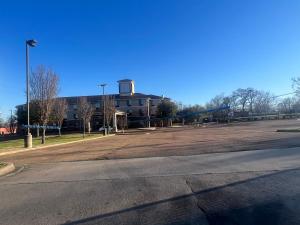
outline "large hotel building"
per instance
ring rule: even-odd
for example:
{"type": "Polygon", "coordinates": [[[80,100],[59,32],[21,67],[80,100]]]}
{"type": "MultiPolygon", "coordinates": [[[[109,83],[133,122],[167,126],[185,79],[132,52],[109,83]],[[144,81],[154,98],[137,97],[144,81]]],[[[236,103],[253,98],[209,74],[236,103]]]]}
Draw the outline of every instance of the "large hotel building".
{"type": "MultiPolygon", "coordinates": [[[[110,95],[114,100],[116,112],[116,115],[126,115],[126,122],[129,127],[143,127],[147,125],[148,121],[148,106],[149,108],[149,114],[151,118],[151,122],[154,126],[156,122],[155,120],[157,111],[157,106],[163,98],[163,96],[152,95],[139,93],[135,93],[135,88],[134,81],[129,79],[118,80],[119,89],[119,93],[110,95]]],[[[96,130],[102,127],[103,122],[103,95],[95,95],[91,96],[61,97],[65,98],[68,104],[68,110],[64,121],[63,128],[71,130],[79,129],[81,125],[81,122],[78,117],[78,104],[80,97],[86,97],[87,101],[92,104],[95,110],[91,120],[91,129],[96,130]]],[[[114,123],[114,129],[115,125],[118,123],[114,123]]]]}

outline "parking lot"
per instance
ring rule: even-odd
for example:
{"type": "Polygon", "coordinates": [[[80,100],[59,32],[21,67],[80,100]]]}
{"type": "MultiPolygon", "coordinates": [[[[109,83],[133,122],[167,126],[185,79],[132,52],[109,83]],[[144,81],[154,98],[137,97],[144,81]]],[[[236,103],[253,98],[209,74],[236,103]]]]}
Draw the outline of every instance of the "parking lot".
{"type": "Polygon", "coordinates": [[[299,215],[300,211],[299,202],[300,147],[299,132],[276,132],[277,129],[290,128],[299,128],[299,120],[283,120],[281,121],[264,121],[225,125],[213,125],[205,127],[183,127],[158,129],[152,132],[132,130],[127,133],[101,139],[31,151],[2,157],[0,161],[13,161],[19,168],[16,172],[0,178],[0,210],[1,224],[132,224],[197,224],[201,225],[234,224],[283,225],[300,224],[299,215]]]}
{"type": "Polygon", "coordinates": [[[155,131],[139,131],[137,130],[102,139],[53,147],[0,157],[0,161],[12,161],[18,166],[25,164],[30,164],[48,162],[76,161],[87,160],[96,160],[126,158],[138,158],[168,156],[179,156],[196,155],[206,153],[226,152],[252,150],[296,147],[300,146],[300,142],[299,133],[287,132],[276,132],[277,129],[290,128],[300,128],[300,120],[274,120],[272,121],[244,122],[242,123],[213,125],[195,128],[193,127],[160,128],[155,131]]]}

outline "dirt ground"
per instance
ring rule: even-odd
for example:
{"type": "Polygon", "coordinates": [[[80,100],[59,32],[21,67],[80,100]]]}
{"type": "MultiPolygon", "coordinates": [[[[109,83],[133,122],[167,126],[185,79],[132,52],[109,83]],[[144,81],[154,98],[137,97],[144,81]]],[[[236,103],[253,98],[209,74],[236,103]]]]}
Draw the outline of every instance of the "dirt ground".
{"type": "Polygon", "coordinates": [[[30,152],[4,156],[0,157],[0,161],[6,161],[13,162],[18,166],[26,164],[68,161],[113,159],[122,158],[147,157],[171,156],[176,155],[193,155],[207,153],[266,149],[273,148],[287,148],[300,146],[300,133],[276,132],[277,129],[290,128],[300,128],[300,120],[282,120],[278,121],[270,121],[246,122],[237,124],[221,125],[213,125],[206,127],[192,128],[194,127],[174,128],[164,128],[149,132],[145,131],[134,131],[102,139],[66,145],[58,147],[51,147],[39,150],[30,151],[30,152]]]}

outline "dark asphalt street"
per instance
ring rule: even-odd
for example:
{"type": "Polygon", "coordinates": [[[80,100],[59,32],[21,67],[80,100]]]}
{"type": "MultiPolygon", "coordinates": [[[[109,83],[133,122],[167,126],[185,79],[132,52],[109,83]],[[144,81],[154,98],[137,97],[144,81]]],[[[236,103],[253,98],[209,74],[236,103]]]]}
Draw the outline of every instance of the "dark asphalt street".
{"type": "Polygon", "coordinates": [[[33,164],[27,165],[18,172],[9,176],[0,178],[0,224],[8,225],[19,224],[133,224],[157,224],[161,225],[186,224],[266,225],[283,225],[300,224],[300,177],[300,148],[288,148],[251,151],[207,154],[188,156],[180,156],[91,161],[68,162],[33,164]]]}

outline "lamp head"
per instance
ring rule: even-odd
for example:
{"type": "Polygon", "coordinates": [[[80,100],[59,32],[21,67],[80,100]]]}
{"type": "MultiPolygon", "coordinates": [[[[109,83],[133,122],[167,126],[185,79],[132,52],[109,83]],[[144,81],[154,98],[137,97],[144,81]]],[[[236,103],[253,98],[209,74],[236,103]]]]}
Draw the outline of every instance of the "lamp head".
{"type": "Polygon", "coordinates": [[[31,47],[35,47],[37,45],[37,41],[33,39],[31,40],[27,40],[26,43],[31,47]]]}

